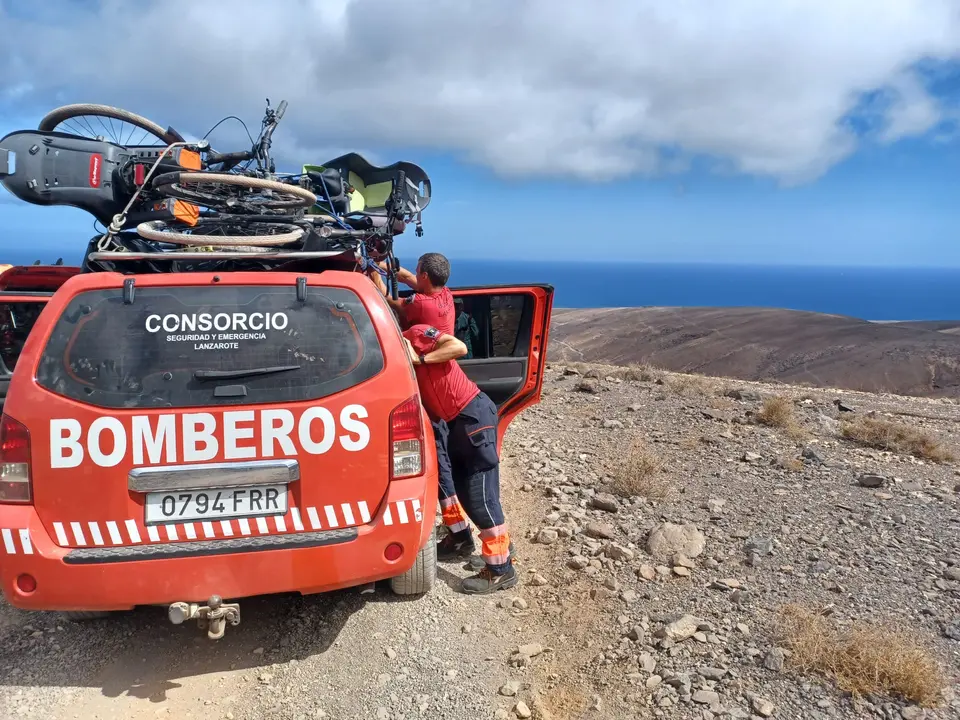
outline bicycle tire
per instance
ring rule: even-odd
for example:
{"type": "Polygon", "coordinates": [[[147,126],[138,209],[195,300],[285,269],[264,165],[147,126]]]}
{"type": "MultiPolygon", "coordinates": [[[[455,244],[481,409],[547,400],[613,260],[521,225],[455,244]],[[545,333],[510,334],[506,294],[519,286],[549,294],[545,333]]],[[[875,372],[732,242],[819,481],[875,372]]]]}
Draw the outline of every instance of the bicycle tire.
{"type": "Polygon", "coordinates": [[[254,206],[260,209],[275,210],[288,210],[303,209],[313,206],[317,201],[316,195],[300,186],[238,174],[199,172],[173,172],[160,175],[153,180],[153,188],[162,194],[216,210],[225,210],[236,214],[235,198],[221,197],[198,188],[192,189],[188,186],[207,184],[215,187],[219,185],[242,189],[267,191],[281,194],[281,199],[253,201],[254,206]]]}
{"type": "Polygon", "coordinates": [[[137,233],[145,239],[158,242],[191,246],[214,247],[240,246],[273,247],[284,245],[297,241],[303,236],[304,230],[298,226],[286,223],[238,223],[215,218],[200,220],[196,226],[191,227],[181,224],[158,220],[141,223],[137,226],[137,233]],[[220,228],[234,230],[245,226],[254,232],[250,234],[205,234],[196,230],[207,230],[214,231],[220,228]],[[277,229],[277,233],[265,234],[259,232],[267,228],[277,229]]]}
{"type": "Polygon", "coordinates": [[[57,126],[70,119],[86,116],[92,117],[97,116],[110,118],[131,124],[151,134],[159,140],[169,145],[175,142],[182,142],[183,138],[173,131],[164,128],[150,120],[135,113],[111,106],[96,104],[72,104],[59,107],[48,113],[39,123],[38,130],[46,132],[54,131],[57,126]]]}

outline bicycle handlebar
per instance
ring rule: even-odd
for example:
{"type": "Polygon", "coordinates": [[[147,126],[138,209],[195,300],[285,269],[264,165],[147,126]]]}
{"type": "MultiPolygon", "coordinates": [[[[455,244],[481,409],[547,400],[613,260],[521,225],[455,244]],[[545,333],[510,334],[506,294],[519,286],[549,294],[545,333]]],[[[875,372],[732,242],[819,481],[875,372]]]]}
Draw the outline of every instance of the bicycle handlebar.
{"type": "Polygon", "coordinates": [[[242,162],[253,159],[254,155],[252,150],[244,151],[224,153],[217,153],[212,151],[208,153],[207,160],[207,164],[218,164],[223,163],[222,170],[227,170],[232,168],[242,162]]]}
{"type": "MultiPolygon", "coordinates": [[[[207,161],[208,165],[222,164],[221,170],[225,171],[231,169],[242,162],[257,159],[265,165],[269,165],[269,151],[272,144],[272,135],[277,125],[287,109],[288,104],[285,99],[278,106],[276,110],[271,112],[268,107],[267,116],[264,123],[264,129],[259,140],[250,150],[237,152],[219,153],[212,151],[208,152],[207,161]]],[[[269,167],[263,168],[270,171],[269,167]]]]}

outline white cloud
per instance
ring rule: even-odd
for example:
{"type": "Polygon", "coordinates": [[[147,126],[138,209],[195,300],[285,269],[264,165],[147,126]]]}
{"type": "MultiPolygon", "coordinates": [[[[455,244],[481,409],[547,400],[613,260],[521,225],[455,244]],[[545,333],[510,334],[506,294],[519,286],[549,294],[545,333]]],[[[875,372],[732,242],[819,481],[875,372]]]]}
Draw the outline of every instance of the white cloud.
{"type": "MultiPolygon", "coordinates": [[[[86,16],[72,9],[68,25],[57,25],[64,7],[61,0],[42,3],[29,20],[0,14],[5,46],[0,49],[0,88],[16,88],[19,103],[41,114],[52,105],[78,101],[115,103],[201,136],[222,115],[234,113],[256,123],[266,97],[291,103],[275,139],[275,152],[297,163],[327,158],[292,156],[292,148],[395,147],[447,151],[507,175],[604,179],[632,174],[679,171],[694,156],[711,157],[721,168],[797,182],[814,178],[854,151],[861,140],[843,120],[871,90],[885,95],[876,139],[886,142],[936,129],[944,114],[911,69],[919,61],[957,58],[960,45],[960,11],[957,0],[669,0],[594,0],[587,2],[544,0],[289,0],[282,2],[179,0],[134,3],[106,0],[86,16]]],[[[219,145],[245,142],[242,129],[225,124],[214,138],[219,145]]]]}
{"type": "Polygon", "coordinates": [[[886,125],[880,137],[885,141],[892,142],[903,137],[921,135],[933,128],[941,120],[943,112],[940,106],[925,90],[915,76],[905,75],[891,82],[889,87],[890,103],[885,116],[886,125]]]}

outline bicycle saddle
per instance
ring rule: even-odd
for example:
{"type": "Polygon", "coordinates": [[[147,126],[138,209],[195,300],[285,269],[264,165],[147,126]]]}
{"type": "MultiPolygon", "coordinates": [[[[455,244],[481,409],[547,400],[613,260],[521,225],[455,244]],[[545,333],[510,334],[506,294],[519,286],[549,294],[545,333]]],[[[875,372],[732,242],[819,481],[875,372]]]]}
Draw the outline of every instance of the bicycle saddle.
{"type": "MultiPolygon", "coordinates": [[[[336,170],[353,190],[347,194],[349,201],[348,214],[386,215],[385,205],[391,193],[394,179],[401,170],[405,173],[406,181],[405,199],[410,213],[422,211],[430,203],[431,183],[425,171],[414,163],[399,161],[387,166],[374,166],[357,153],[349,153],[319,165],[305,165],[303,171],[313,178],[313,173],[320,173],[327,188],[336,187],[331,170],[336,170]]],[[[331,200],[336,201],[331,191],[331,200]]]]}

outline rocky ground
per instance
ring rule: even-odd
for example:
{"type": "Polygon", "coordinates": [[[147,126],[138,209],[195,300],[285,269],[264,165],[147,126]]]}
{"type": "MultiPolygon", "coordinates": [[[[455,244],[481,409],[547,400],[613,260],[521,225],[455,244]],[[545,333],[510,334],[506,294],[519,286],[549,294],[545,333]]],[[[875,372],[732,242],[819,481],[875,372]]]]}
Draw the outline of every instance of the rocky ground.
{"type": "Polygon", "coordinates": [[[0,718],[279,718],[385,719],[587,718],[946,718],[960,716],[960,467],[857,446],[839,436],[840,420],[871,414],[913,425],[960,450],[960,406],[956,402],[842,393],[594,367],[551,367],[542,403],[513,422],[504,447],[504,504],[515,531],[521,586],[492,598],[466,598],[453,590],[464,569],[443,565],[437,591],[419,600],[397,600],[385,588],[368,597],[351,590],[313,598],[263,598],[242,603],[243,623],[214,644],[193,628],[169,626],[162,610],[146,609],[95,623],[71,624],[52,614],[28,614],[0,605],[0,718]],[[778,611],[788,603],[811,608],[840,625],[861,619],[902,627],[941,664],[945,680],[936,708],[922,709],[897,697],[848,695],[815,673],[800,673],[778,631],[778,611]],[[765,397],[787,397],[798,418],[797,428],[767,427],[754,421],[765,397]],[[637,465],[635,439],[645,440],[643,493],[630,498],[612,492],[624,469],[637,465]]]}

